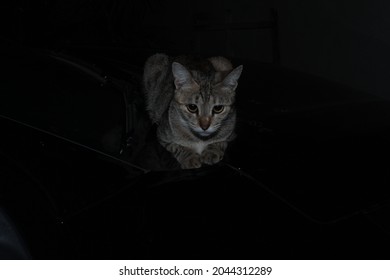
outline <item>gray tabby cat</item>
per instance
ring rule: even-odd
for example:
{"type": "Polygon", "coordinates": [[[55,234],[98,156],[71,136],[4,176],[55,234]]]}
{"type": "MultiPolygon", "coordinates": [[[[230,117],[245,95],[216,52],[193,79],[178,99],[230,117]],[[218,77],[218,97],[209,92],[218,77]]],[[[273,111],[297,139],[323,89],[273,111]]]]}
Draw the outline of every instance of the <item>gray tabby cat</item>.
{"type": "Polygon", "coordinates": [[[172,58],[164,54],[155,54],[146,60],[143,78],[147,110],[152,121],[158,125],[157,136],[160,143],[165,149],[172,153],[183,169],[198,168],[203,164],[211,165],[220,161],[223,157],[229,141],[233,140],[235,136],[234,131],[236,120],[236,114],[234,106],[235,92],[243,66],[233,69],[232,64],[224,57],[214,57],[207,59],[197,59],[184,56],[172,58]]]}

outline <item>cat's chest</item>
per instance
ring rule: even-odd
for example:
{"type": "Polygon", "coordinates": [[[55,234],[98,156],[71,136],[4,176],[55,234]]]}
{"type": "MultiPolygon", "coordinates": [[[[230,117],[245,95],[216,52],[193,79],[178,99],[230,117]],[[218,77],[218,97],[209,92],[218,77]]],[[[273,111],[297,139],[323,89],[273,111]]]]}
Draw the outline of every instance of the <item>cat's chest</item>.
{"type": "Polygon", "coordinates": [[[209,145],[204,142],[194,142],[196,143],[191,143],[191,149],[196,152],[196,153],[201,154],[205,148],[209,145]]]}

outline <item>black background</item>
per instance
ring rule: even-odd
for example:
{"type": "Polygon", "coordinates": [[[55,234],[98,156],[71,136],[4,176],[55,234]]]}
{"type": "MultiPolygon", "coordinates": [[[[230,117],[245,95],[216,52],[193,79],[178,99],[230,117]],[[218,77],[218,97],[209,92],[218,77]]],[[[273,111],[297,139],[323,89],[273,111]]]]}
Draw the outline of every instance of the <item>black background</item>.
{"type": "MultiPolygon", "coordinates": [[[[44,202],[29,199],[38,196],[35,189],[23,190],[24,183],[10,184],[16,178],[23,182],[24,177],[7,165],[1,170],[4,179],[2,202],[15,216],[33,258],[142,259],[170,258],[288,259],[386,259],[390,248],[389,165],[390,116],[389,91],[389,5],[384,1],[257,1],[191,1],[71,0],[33,1],[22,0],[0,4],[1,31],[3,71],[9,73],[2,78],[24,95],[24,100],[3,90],[2,113],[39,125],[54,121],[59,134],[96,148],[95,132],[117,122],[121,118],[113,113],[117,100],[104,101],[104,95],[115,90],[90,83],[85,77],[45,59],[28,57],[25,50],[52,51],[82,60],[101,69],[102,73],[132,83],[129,74],[141,76],[143,61],[157,51],[172,55],[191,54],[206,56],[222,55],[231,59],[234,65],[245,65],[237,93],[239,119],[237,140],[231,145],[227,161],[221,166],[186,172],[177,170],[154,171],[165,162],[145,163],[143,167],[153,172],[132,182],[121,170],[75,149],[69,152],[57,142],[47,148],[35,146],[35,136],[3,124],[5,134],[18,140],[4,137],[2,153],[10,152],[14,161],[22,161],[24,166],[55,199],[58,209],[52,213],[44,202]],[[43,104],[38,111],[23,116],[33,104],[43,104]],[[54,88],[60,97],[46,103],[54,88]],[[71,130],[84,124],[89,130],[71,130]],[[94,99],[96,107],[87,102],[94,99]],[[74,119],[67,116],[72,110],[74,119]],[[99,91],[99,99],[92,98],[99,91]]],[[[153,151],[158,162],[161,150],[153,151]]]]}
{"type": "Polygon", "coordinates": [[[388,97],[389,87],[387,81],[389,70],[389,23],[387,15],[390,8],[386,1],[358,1],[344,0],[335,2],[302,0],[298,1],[267,0],[259,1],[191,1],[133,1],[118,0],[76,1],[33,1],[22,0],[1,3],[2,37],[8,38],[30,45],[61,49],[71,46],[93,45],[98,46],[114,45],[128,48],[171,51],[175,53],[192,53],[225,55],[231,58],[247,58],[262,62],[273,62],[272,46],[273,30],[255,27],[273,19],[272,9],[278,13],[278,44],[282,66],[323,77],[345,84],[364,91],[388,97]],[[232,25],[244,29],[231,29],[232,25]]]}

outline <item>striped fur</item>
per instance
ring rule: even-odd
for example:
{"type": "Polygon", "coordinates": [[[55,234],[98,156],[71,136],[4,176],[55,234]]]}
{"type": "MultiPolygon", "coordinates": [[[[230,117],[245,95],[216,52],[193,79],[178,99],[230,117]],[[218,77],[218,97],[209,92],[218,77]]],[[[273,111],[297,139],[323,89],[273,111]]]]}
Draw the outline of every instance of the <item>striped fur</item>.
{"type": "Polygon", "coordinates": [[[242,70],[242,66],[233,69],[232,64],[224,57],[215,57],[207,59],[202,59],[183,56],[173,58],[163,54],[156,54],[147,59],[145,64],[143,80],[146,97],[147,110],[152,121],[158,125],[157,136],[159,141],[178,161],[183,169],[198,168],[203,164],[211,165],[217,163],[223,158],[228,142],[234,138],[234,131],[236,120],[236,112],[234,107],[235,91],[242,70]]]}

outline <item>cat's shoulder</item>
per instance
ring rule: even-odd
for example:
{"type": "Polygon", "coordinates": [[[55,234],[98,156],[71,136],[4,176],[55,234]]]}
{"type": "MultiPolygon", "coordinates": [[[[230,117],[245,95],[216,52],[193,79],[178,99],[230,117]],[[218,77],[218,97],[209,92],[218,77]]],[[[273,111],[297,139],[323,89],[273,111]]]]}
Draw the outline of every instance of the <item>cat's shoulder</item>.
{"type": "Polygon", "coordinates": [[[220,72],[224,72],[229,71],[233,69],[233,66],[231,62],[226,58],[221,56],[218,56],[214,57],[207,58],[211,63],[216,71],[220,72]]]}

